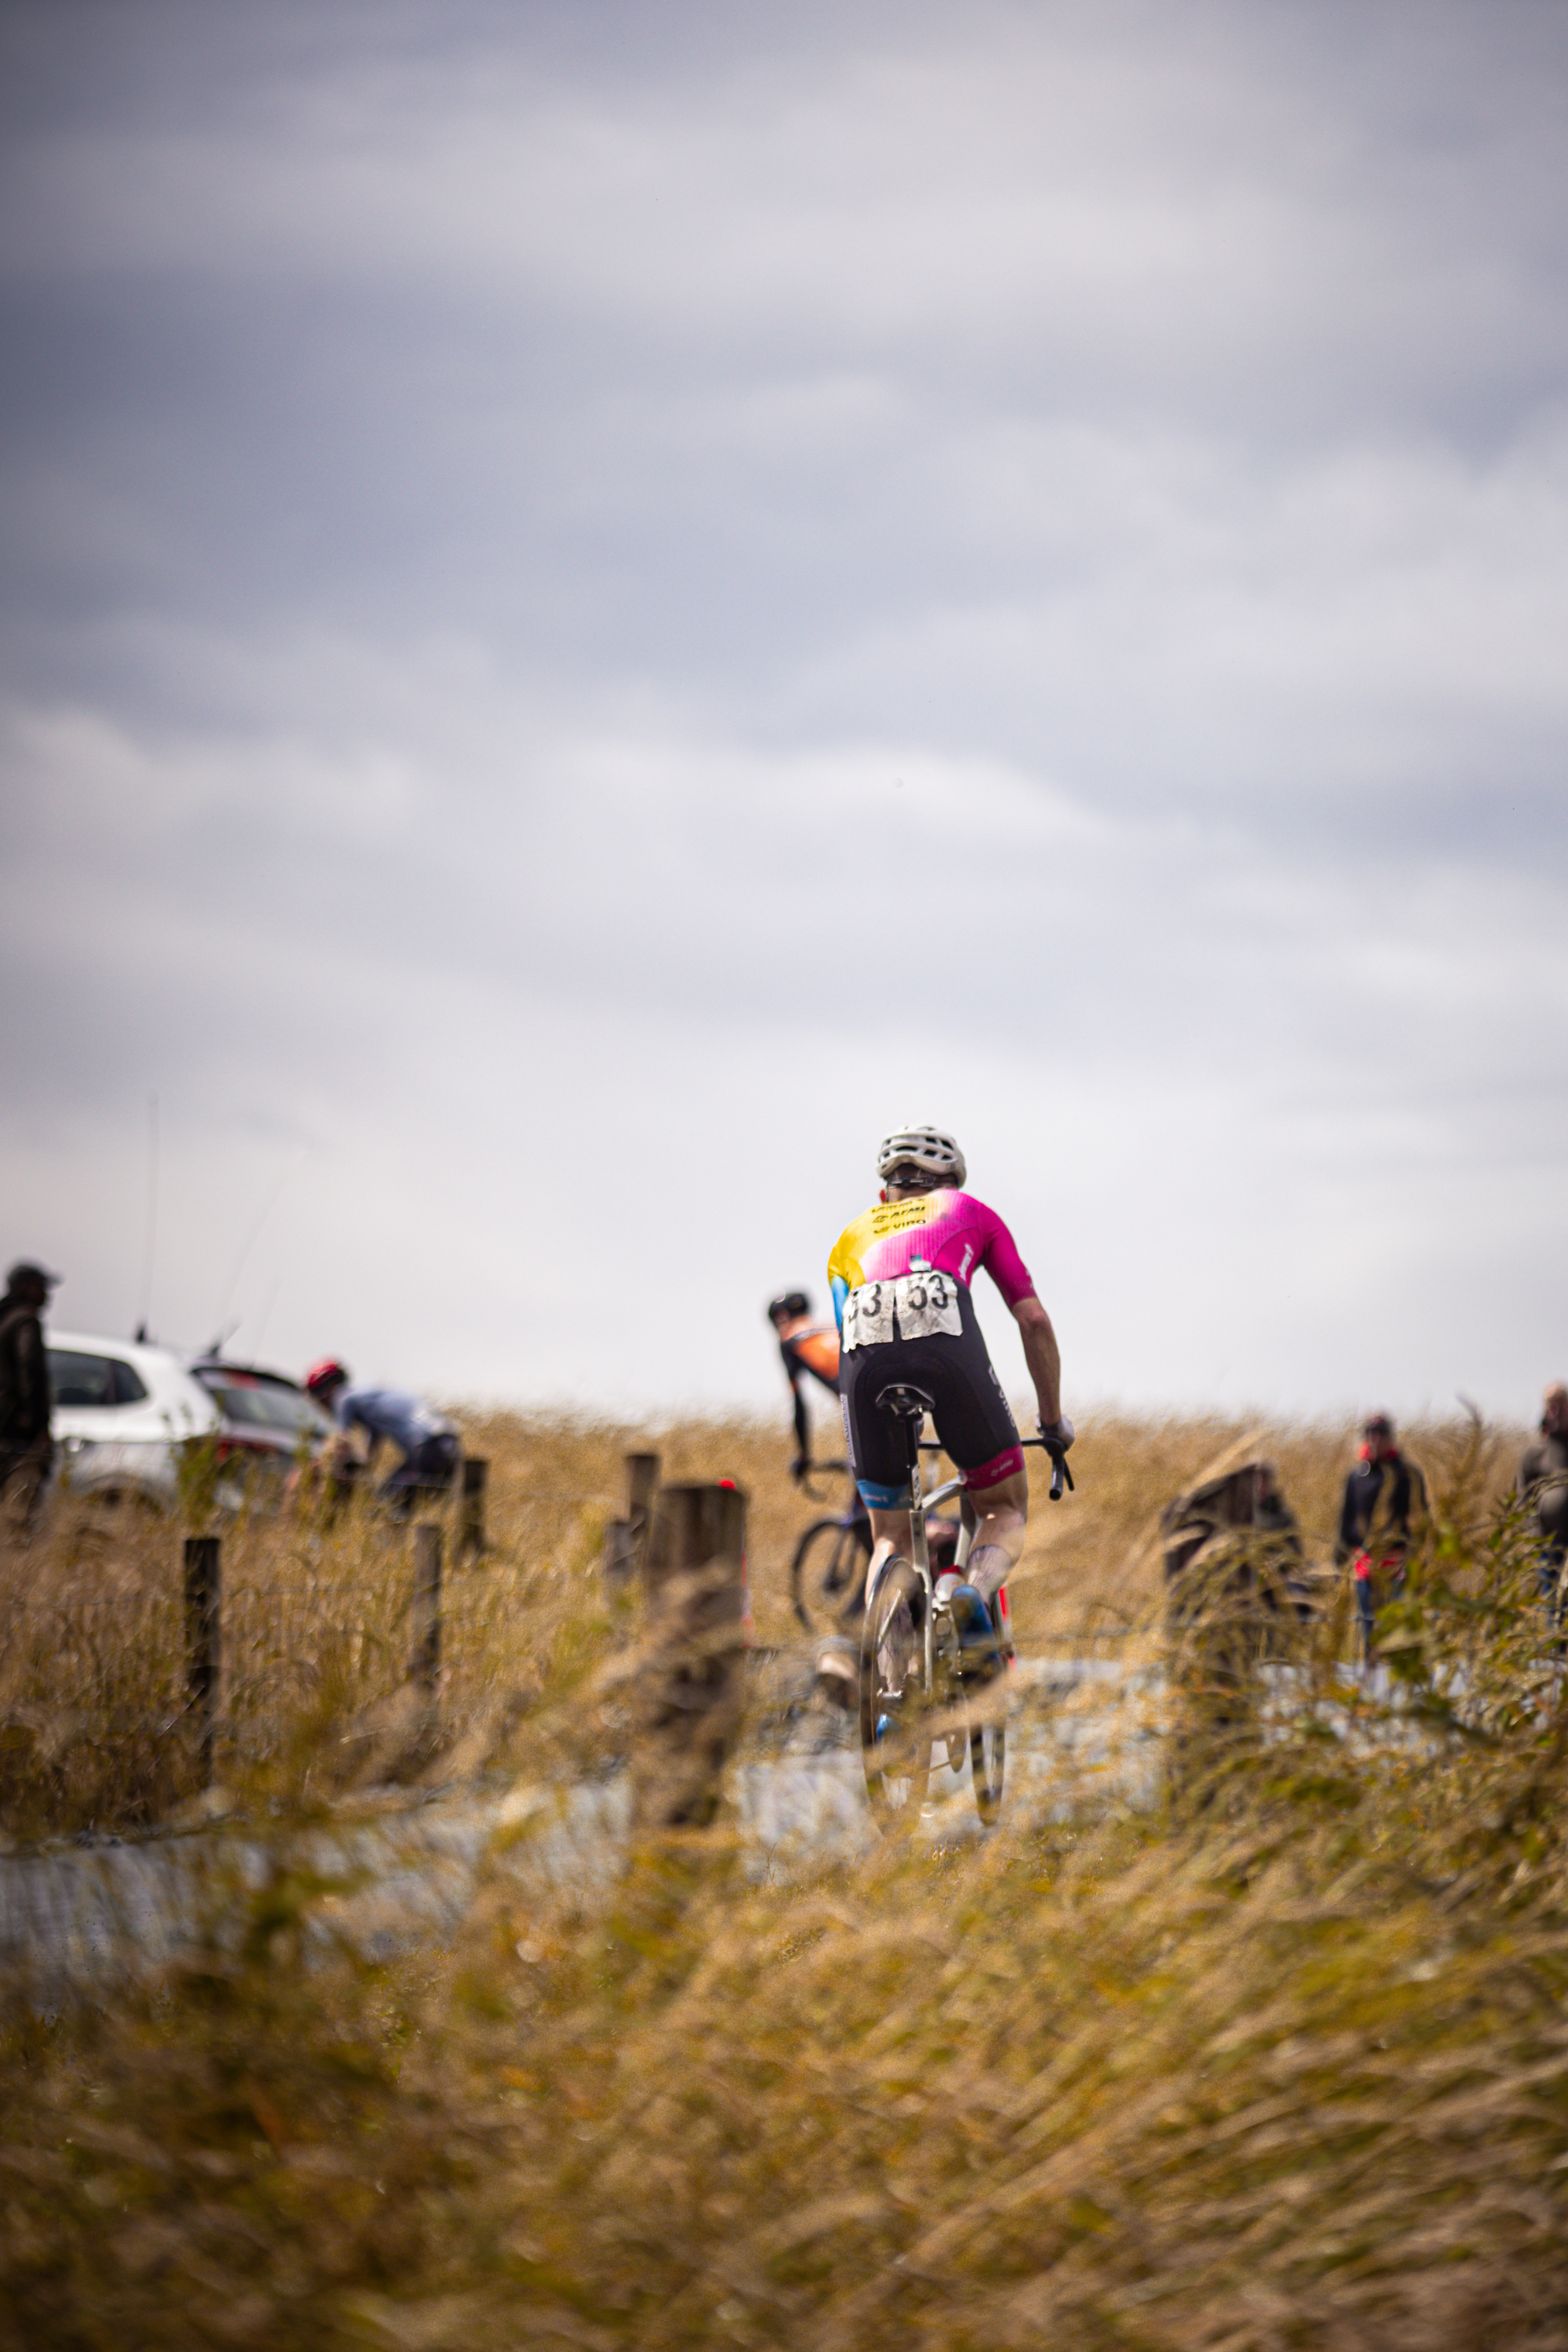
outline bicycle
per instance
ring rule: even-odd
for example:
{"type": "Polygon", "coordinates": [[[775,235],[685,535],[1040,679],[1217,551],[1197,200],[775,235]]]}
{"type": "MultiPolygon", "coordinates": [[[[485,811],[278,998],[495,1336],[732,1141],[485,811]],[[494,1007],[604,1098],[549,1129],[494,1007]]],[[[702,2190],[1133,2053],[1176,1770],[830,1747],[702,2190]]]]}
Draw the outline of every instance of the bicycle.
{"type": "MultiPolygon", "coordinates": [[[[911,1558],[889,1553],[867,1592],[858,1687],[863,1760],[871,1810],[889,1825],[906,1814],[939,1770],[959,1772],[967,1752],[977,1811],[984,1823],[994,1822],[1000,1806],[1005,1769],[1005,1724],[996,1700],[982,1703],[979,1689],[1006,1674],[1015,1653],[1004,1584],[990,1607],[992,1643],[988,1655],[965,1670],[962,1645],[948,1603],[936,1596],[928,1541],[927,1511],[953,1494],[960,1496],[961,1530],[952,1566],[962,1577],[978,1518],[960,1476],[923,1495],[919,1456],[923,1448],[918,1433],[933,1401],[909,1383],[893,1383],[877,1396],[878,1408],[904,1424],[910,1452],[911,1558]]],[[[1035,1437],[1021,1444],[1049,1452],[1054,1464],[1048,1496],[1055,1503],[1074,1483],[1063,1452],[1035,1437]]]]}
{"type": "MultiPolygon", "coordinates": [[[[814,1606],[843,1627],[852,1627],[863,1609],[865,1572],[873,1547],[868,1512],[856,1493],[847,1510],[821,1516],[807,1526],[798,1541],[790,1567],[791,1600],[797,1621],[808,1632],[821,1632],[811,1612],[814,1606]]],[[[951,1565],[962,1535],[960,1522],[942,1520],[928,1523],[928,1547],[939,1575],[951,1565]]],[[[847,1462],[834,1461],[808,1466],[805,1491],[816,1501],[809,1480],[817,1474],[850,1473],[847,1462]]],[[[922,1442],[922,1451],[941,1453],[941,1445],[922,1442]]]]}
{"type": "MultiPolygon", "coordinates": [[[[810,1606],[826,1607],[829,1615],[848,1615],[855,1607],[872,1548],[869,1518],[855,1493],[847,1509],[821,1516],[809,1523],[799,1538],[790,1566],[791,1598],[796,1620],[808,1633],[820,1630],[814,1622],[810,1606]]],[[[803,1483],[806,1495],[815,1502],[822,1499],[810,1484],[815,1476],[847,1473],[847,1465],[840,1460],[808,1465],[803,1483]]]]}

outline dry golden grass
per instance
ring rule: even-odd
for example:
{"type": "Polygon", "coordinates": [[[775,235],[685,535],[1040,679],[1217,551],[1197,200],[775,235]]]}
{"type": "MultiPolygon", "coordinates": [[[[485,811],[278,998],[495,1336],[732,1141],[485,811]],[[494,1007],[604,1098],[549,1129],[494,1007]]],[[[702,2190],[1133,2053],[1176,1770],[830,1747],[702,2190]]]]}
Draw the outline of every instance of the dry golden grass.
{"type": "MultiPolygon", "coordinates": [[[[1289,1727],[1237,1718],[1161,1811],[1044,1823],[1019,1808],[984,1845],[932,1853],[887,1840],[868,1862],[810,1867],[766,1885],[726,1832],[645,1843],[607,1894],[549,1888],[525,1872],[529,1830],[500,1852],[455,1950],[387,1969],[316,1955],[302,1930],[316,1892],[284,1875],[249,1905],[247,1939],[144,1991],[47,2021],[21,1996],[5,2015],[0,2321],[16,2344],[94,2347],[522,2347],[1047,2346],[1088,2352],[1409,2352],[1568,2344],[1568,1724],[1556,1711],[1528,1553],[1491,1507],[1510,1448],[1485,1458],[1461,1431],[1426,1434],[1441,1525],[1387,1637],[1409,1695],[1405,1733],[1349,1747],[1331,1736],[1332,1643],[1301,1637],[1302,1705],[1289,1727]]],[[[531,1687],[523,1752],[549,1757],[539,1727],[573,1712],[614,1629],[585,1570],[627,1433],[490,1421],[499,1559],[472,1574],[519,1603],[526,1623],[472,1633],[472,1706],[531,1687]],[[581,1502],[553,1538],[528,1530],[547,1475],[581,1502]]],[[[1156,1591],[1143,1539],[1158,1503],[1203,1468],[1231,1431],[1108,1423],[1085,1433],[1081,1494],[1046,1521],[1018,1597],[1021,1638],[1097,1601],[1135,1619],[1156,1591]]],[[[752,1560],[760,1625],[781,1624],[790,1536],[804,1516],[770,1433],[666,1433],[668,1469],[739,1475],[757,1495],[752,1560]]],[[[1327,1536],[1346,1450],[1324,1434],[1272,1433],[1268,1447],[1314,1538],[1327,1536]]]]}
{"type": "MultiPolygon", "coordinates": [[[[734,1476],[750,1495],[750,1568],[757,1639],[764,1645],[798,1642],[787,1570],[801,1528],[847,1494],[843,1480],[823,1481],[815,1502],[789,1479],[790,1441],[780,1422],[689,1422],[650,1430],[563,1418],[460,1412],[467,1448],[489,1459],[489,1551],[478,1565],[455,1559],[449,1511],[443,1620],[443,1695],[438,1748],[405,1702],[413,1578],[410,1539],[359,1502],[331,1528],[295,1514],[245,1517],[225,1524],[220,1780],[245,1803],[311,1801],[358,1780],[447,1763],[469,1769],[549,1688],[569,1694],[614,1637],[597,1569],[605,1523],[623,1507],[626,1452],[653,1447],[668,1479],[734,1476]]],[[[198,1785],[197,1742],[184,1702],[183,1526],[137,1515],[115,1520],[66,1508],[28,1552],[0,1562],[0,1827],[14,1835],[147,1825],[198,1785]]],[[[1316,1556],[1328,1560],[1352,1441],[1339,1432],[1201,1420],[1149,1423],[1104,1414],[1089,1421],[1073,1454],[1079,1493],[1050,1507],[1037,1470],[1028,1543],[1012,1583],[1015,1625],[1024,1652],[1087,1646],[1145,1655],[1163,1592],[1156,1521],[1162,1506],[1218,1462],[1261,1449],[1276,1462],[1316,1556]]],[[[1502,1489],[1519,1450],[1512,1437],[1492,1433],[1474,1484],[1489,1504],[1502,1489]]],[[[1412,1433],[1411,1448],[1440,1483],[1464,1425],[1412,1433]]],[[[572,1714],[552,1710],[552,1737],[572,1737],[572,1714]]]]}

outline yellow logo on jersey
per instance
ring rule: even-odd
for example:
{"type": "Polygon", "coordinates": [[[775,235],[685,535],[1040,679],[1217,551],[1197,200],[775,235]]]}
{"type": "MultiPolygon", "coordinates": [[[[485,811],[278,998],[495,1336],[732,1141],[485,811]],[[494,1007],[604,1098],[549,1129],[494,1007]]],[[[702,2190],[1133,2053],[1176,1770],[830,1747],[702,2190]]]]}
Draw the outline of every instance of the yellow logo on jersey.
{"type": "Polygon", "coordinates": [[[840,1278],[851,1290],[866,1278],[862,1254],[898,1236],[926,1226],[942,1214],[952,1197],[951,1193],[921,1196],[910,1201],[877,1203],[844,1230],[828,1261],[829,1278],[840,1278]]]}
{"type": "Polygon", "coordinates": [[[876,1204],[868,1213],[871,1238],[879,1239],[928,1223],[931,1196],[923,1196],[912,1201],[876,1204]]]}

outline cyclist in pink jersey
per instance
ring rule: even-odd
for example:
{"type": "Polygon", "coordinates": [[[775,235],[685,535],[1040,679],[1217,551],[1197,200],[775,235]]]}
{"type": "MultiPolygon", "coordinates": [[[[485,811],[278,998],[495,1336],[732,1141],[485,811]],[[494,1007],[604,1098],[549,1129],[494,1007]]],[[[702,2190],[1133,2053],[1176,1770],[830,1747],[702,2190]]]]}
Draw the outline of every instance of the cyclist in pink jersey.
{"type": "MultiPolygon", "coordinates": [[[[974,1317],[970,1281],[982,1266],[992,1276],[1017,1322],[1038,1407],[1038,1427],[1052,1451],[1064,1454],[1074,1440],[1073,1425],[1061,1412],[1059,1353],[1053,1328],[1007,1227],[996,1213],[964,1191],[966,1163],[952,1136],[921,1126],[887,1137],[879,1151],[879,1201],[842,1233],[827,1265],[841,1335],[839,1385],[851,1457],[878,1541],[906,1554],[910,1541],[906,1439],[875,1401],[885,1386],[908,1381],[932,1395],[937,1434],[963,1475],[978,1520],[966,1575],[975,1610],[984,1614],[1022,1549],[1027,1507],[1027,1482],[1016,1423],[974,1317]]],[[[955,1623],[967,1622],[961,1588],[951,1592],[955,1623]]],[[[976,1645],[983,1640],[979,1614],[968,1612],[976,1645]]]]}
{"type": "Polygon", "coordinates": [[[990,1275],[1011,1309],[1034,1292],[1034,1284],[1007,1228],[998,1213],[963,1190],[931,1189],[928,1178],[916,1198],[905,1198],[905,1186],[889,1181],[879,1203],[844,1231],[830,1263],[837,1300],[840,1283],[846,1295],[859,1285],[891,1280],[914,1269],[949,1274],[964,1286],[982,1265],[990,1275]]]}

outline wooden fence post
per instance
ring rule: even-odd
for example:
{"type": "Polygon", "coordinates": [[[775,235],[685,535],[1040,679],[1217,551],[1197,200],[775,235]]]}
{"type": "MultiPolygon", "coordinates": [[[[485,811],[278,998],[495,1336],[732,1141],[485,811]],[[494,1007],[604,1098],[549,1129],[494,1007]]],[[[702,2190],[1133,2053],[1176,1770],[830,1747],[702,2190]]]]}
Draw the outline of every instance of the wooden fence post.
{"type": "Polygon", "coordinates": [[[627,1487],[626,1517],[610,1521],[605,1529],[603,1558],[604,1574],[612,1595],[624,1591],[640,1571],[645,1558],[654,1501],[658,1486],[660,1458],[657,1453],[637,1452],[625,1456],[627,1487]]]}
{"type": "Polygon", "coordinates": [[[639,1570],[647,1549],[649,1526],[659,1483],[660,1457],[657,1452],[635,1452],[625,1456],[627,1483],[627,1520],[635,1564],[639,1570]]]}
{"type": "Polygon", "coordinates": [[[410,1678],[433,1696],[437,1688],[440,1664],[441,1601],[443,1538],[439,1526],[422,1522],[415,1527],[415,1570],[411,1616],[414,1640],[410,1665],[410,1678]]]}
{"type": "Polygon", "coordinates": [[[642,1686],[637,1812],[644,1827],[702,1826],[711,1821],[718,1808],[722,1771],[739,1723],[743,1633],[746,1496],[727,1483],[670,1485],[658,1490],[643,1561],[643,1580],[648,1601],[649,1634],[642,1686]]]}
{"type": "Polygon", "coordinates": [[[220,1541],[215,1535],[186,1538],[184,1554],[187,1699],[198,1723],[201,1763],[205,1780],[210,1784],[213,1775],[216,1718],[219,1695],[221,1659],[221,1590],[220,1541]]]}
{"type": "Polygon", "coordinates": [[[458,1551],[459,1557],[472,1559],[481,1556],[485,1548],[484,1523],[489,1463],[485,1458],[464,1456],[462,1463],[460,1509],[458,1551]]]}

